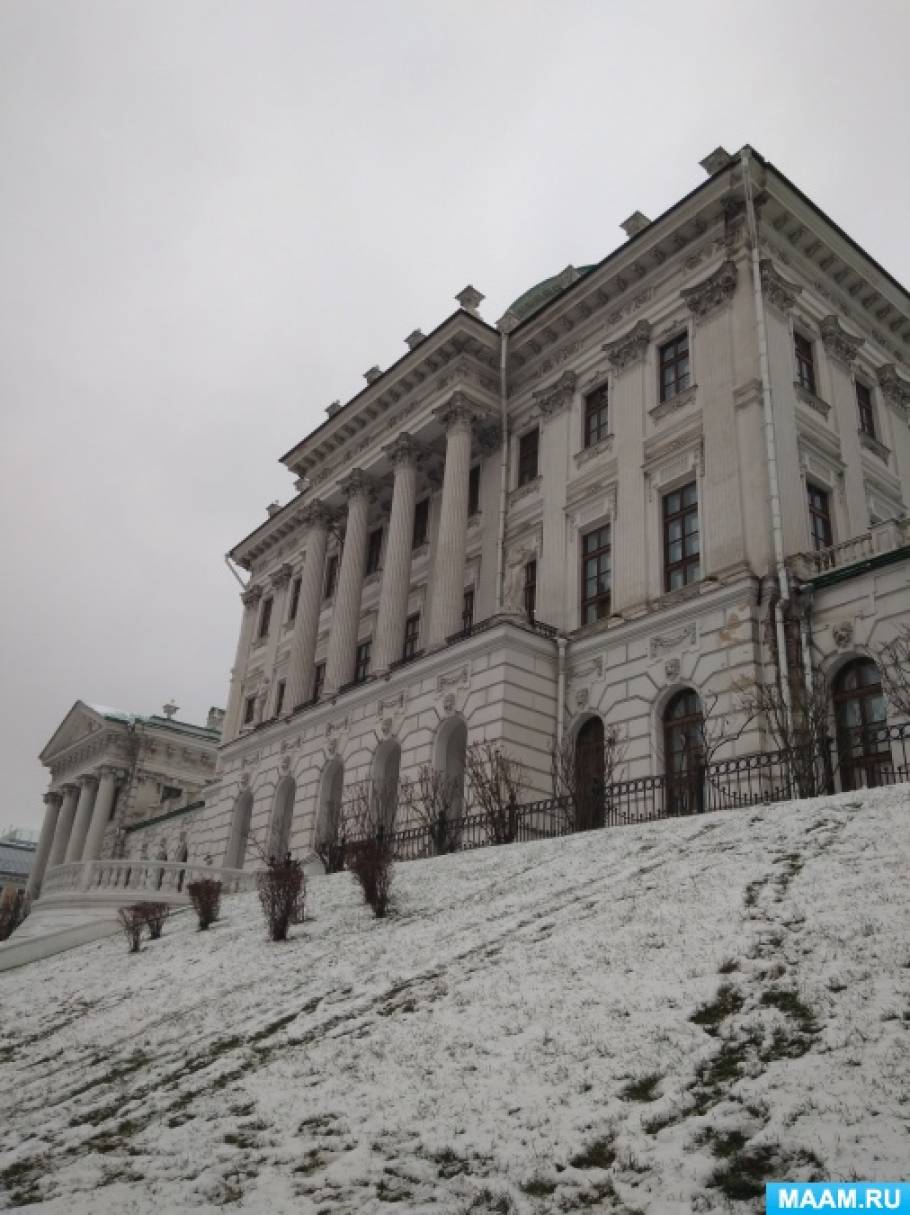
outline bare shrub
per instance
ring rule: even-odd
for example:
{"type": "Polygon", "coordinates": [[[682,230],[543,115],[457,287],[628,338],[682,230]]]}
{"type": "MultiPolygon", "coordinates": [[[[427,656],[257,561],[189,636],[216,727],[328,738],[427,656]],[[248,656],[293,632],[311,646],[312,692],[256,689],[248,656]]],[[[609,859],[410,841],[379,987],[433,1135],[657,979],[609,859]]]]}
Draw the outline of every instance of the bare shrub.
{"type": "Polygon", "coordinates": [[[269,939],[275,942],[286,940],[289,927],[292,923],[301,923],[304,917],[305,895],[305,877],[301,861],[287,853],[284,859],[268,858],[265,870],[257,874],[257,886],[260,903],[267,922],[269,939]]]}
{"type": "Polygon", "coordinates": [[[344,868],[347,839],[347,818],[343,812],[340,801],[329,800],[320,819],[319,828],[314,850],[322,863],[326,874],[338,873],[344,868]]]}
{"type": "Polygon", "coordinates": [[[212,879],[199,879],[188,884],[187,891],[197,915],[200,930],[205,930],[219,918],[222,882],[212,879]]]}
{"type": "Polygon", "coordinates": [[[408,820],[416,823],[428,831],[435,855],[441,855],[458,850],[461,838],[462,793],[461,782],[428,764],[420,766],[415,780],[403,780],[401,786],[401,800],[406,808],[408,820]]]}
{"type": "Polygon", "coordinates": [[[170,909],[167,904],[156,902],[147,902],[135,905],[135,910],[141,913],[144,918],[144,922],[148,929],[150,938],[156,940],[161,938],[164,925],[170,915],[170,909]]]}
{"type": "Polygon", "coordinates": [[[142,933],[146,923],[142,903],[125,907],[121,907],[118,911],[118,917],[121,927],[129,945],[129,953],[139,953],[142,933]]]}
{"type": "Polygon", "coordinates": [[[393,840],[398,794],[397,785],[390,782],[363,782],[352,789],[345,811],[354,839],[346,847],[346,864],[360,886],[365,902],[370,906],[377,918],[383,918],[388,911],[393,874],[393,840]]]}
{"type": "Polygon", "coordinates": [[[361,889],[365,901],[371,908],[377,918],[384,918],[389,908],[394,869],[390,848],[385,841],[376,837],[357,841],[348,848],[347,865],[361,889]]]}
{"type": "Polygon", "coordinates": [[[0,941],[7,940],[16,929],[28,917],[30,910],[30,899],[25,890],[19,889],[5,896],[0,903],[0,941]]]}
{"type": "Polygon", "coordinates": [[[483,817],[491,844],[512,843],[517,837],[519,799],[525,785],[525,772],[520,762],[513,758],[497,743],[486,741],[470,745],[466,751],[465,771],[470,793],[472,812],[483,817]]]}
{"type": "Polygon", "coordinates": [[[567,828],[571,831],[582,831],[603,826],[607,819],[611,787],[616,783],[625,748],[616,726],[604,726],[603,747],[591,747],[589,755],[580,755],[576,738],[566,734],[559,746],[554,739],[551,749],[551,772],[554,798],[562,799],[567,828]]]}
{"type": "Polygon", "coordinates": [[[883,689],[887,697],[898,713],[905,717],[910,717],[910,624],[903,624],[894,638],[879,648],[874,655],[880,674],[883,689]]]}
{"type": "Polygon", "coordinates": [[[799,797],[808,798],[835,791],[831,759],[830,716],[831,688],[823,673],[815,672],[811,689],[803,679],[792,678],[790,682],[791,699],[788,705],[779,680],[767,682],[742,682],[737,685],[739,709],[750,720],[757,719],[764,724],[779,750],[787,753],[787,763],[799,797]]]}

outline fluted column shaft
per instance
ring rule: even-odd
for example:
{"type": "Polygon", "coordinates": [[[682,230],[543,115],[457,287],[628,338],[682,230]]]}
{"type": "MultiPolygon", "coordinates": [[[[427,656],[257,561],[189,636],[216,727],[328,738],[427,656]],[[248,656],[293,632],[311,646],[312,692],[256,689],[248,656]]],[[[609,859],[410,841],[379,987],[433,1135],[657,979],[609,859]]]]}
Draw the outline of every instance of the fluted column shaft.
{"type": "Polygon", "coordinates": [[[100,856],[105,832],[109,819],[114,800],[118,773],[116,769],[105,767],[100,770],[100,774],[97,794],[95,798],[91,821],[82,856],[83,861],[97,860],[100,856]]]}
{"type": "Polygon", "coordinates": [[[429,648],[438,648],[445,644],[446,638],[460,629],[463,606],[464,576],[471,449],[471,414],[462,408],[455,407],[443,415],[447,423],[447,437],[440,520],[434,564],[434,579],[431,622],[429,634],[429,648]]]}
{"type": "Polygon", "coordinates": [[[97,782],[95,777],[91,775],[84,775],[79,778],[81,788],[72,829],[67,847],[64,863],[68,864],[77,862],[81,860],[84,845],[91,819],[94,802],[97,790],[97,782]]]}
{"type": "Polygon", "coordinates": [[[370,488],[367,480],[360,470],[355,470],[342,485],[348,495],[348,511],[344,545],[335,599],[335,611],[328,649],[325,684],[327,692],[333,692],[353,679],[356,659],[356,647],[362,590],[364,580],[369,518],[370,488]]]}
{"type": "Polygon", "coordinates": [[[249,587],[240,594],[244,608],[236,653],[231,675],[231,681],[227,708],[222,733],[222,742],[229,742],[238,735],[240,727],[242,679],[255,625],[259,602],[264,591],[260,585],[249,587]]]}
{"type": "Polygon", "coordinates": [[[416,461],[417,449],[410,435],[403,434],[388,450],[394,465],[394,487],[381,588],[373,656],[374,670],[383,671],[402,657],[410,580],[417,477],[416,461]]]}
{"type": "Polygon", "coordinates": [[[63,801],[61,806],[46,868],[50,868],[63,864],[72,829],[79,790],[77,784],[65,784],[63,788],[63,801]]]}
{"type": "Polygon", "coordinates": [[[306,552],[301,579],[301,585],[290,655],[285,700],[285,708],[289,715],[297,706],[307,701],[311,695],[323,588],[325,558],[330,517],[328,510],[320,503],[314,503],[308,513],[309,526],[306,543],[306,552]]]}
{"type": "Polygon", "coordinates": [[[44,874],[53,842],[62,801],[62,794],[54,792],[50,792],[44,795],[44,801],[46,808],[37,848],[30,871],[27,886],[27,895],[34,900],[39,896],[44,874]]]}

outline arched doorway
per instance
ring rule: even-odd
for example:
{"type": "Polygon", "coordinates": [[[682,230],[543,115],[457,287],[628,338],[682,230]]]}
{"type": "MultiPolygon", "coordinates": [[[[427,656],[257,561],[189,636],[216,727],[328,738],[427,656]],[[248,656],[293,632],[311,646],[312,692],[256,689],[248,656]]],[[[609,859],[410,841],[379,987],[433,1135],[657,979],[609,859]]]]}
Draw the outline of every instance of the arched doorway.
{"type": "Polygon", "coordinates": [[[461,817],[464,811],[464,787],[467,745],[467,725],[461,717],[452,717],[443,722],[437,734],[434,756],[434,768],[444,774],[451,783],[452,797],[452,809],[455,817],[461,817]]]}
{"type": "Polygon", "coordinates": [[[397,740],[387,739],[380,744],[375,754],[372,768],[371,795],[373,802],[371,813],[375,826],[387,833],[394,832],[398,803],[401,748],[397,740]]]}
{"type": "Polygon", "coordinates": [[[703,717],[699,697],[693,689],[683,689],[672,697],[664,710],[663,720],[664,755],[666,778],[666,812],[671,815],[690,814],[704,810],[703,761],[703,717]]]}
{"type": "Polygon", "coordinates": [[[280,859],[284,858],[288,850],[296,789],[296,781],[288,774],[283,777],[276,790],[270,826],[268,855],[280,859]]]}
{"type": "Polygon", "coordinates": [[[575,807],[575,830],[586,830],[604,825],[605,813],[604,742],[604,724],[600,716],[592,716],[578,730],[575,743],[574,799],[575,807]]]}
{"type": "Polygon", "coordinates": [[[891,750],[886,728],[887,714],[879,670],[871,659],[862,658],[849,662],[839,673],[834,684],[833,696],[837,734],[837,746],[842,789],[847,790],[862,787],[874,787],[893,779],[891,750]]]}
{"type": "Polygon", "coordinates": [[[232,818],[231,830],[224,860],[224,868],[243,869],[248,845],[253,804],[252,792],[247,789],[240,793],[235,802],[232,818]]]}
{"type": "Polygon", "coordinates": [[[344,866],[344,837],[342,817],[342,803],[344,784],[344,765],[340,758],[334,758],[326,765],[321,780],[314,843],[314,850],[322,862],[327,873],[339,872],[344,866]]]}

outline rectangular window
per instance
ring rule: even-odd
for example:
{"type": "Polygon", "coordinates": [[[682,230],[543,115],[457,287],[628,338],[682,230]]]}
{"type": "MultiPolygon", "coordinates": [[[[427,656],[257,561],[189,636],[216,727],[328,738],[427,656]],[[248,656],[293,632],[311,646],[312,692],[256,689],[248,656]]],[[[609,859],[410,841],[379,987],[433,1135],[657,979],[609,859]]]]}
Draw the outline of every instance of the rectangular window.
{"type": "Polygon", "coordinates": [[[464,591],[463,600],[462,625],[463,630],[469,629],[473,626],[474,612],[474,589],[468,589],[464,591]]]}
{"type": "Polygon", "coordinates": [[[161,791],[160,796],[160,802],[163,803],[170,800],[179,800],[183,792],[182,788],[174,786],[164,785],[160,786],[161,791]]]}
{"type": "Polygon", "coordinates": [[[261,640],[267,637],[269,632],[273,603],[273,598],[269,597],[263,600],[260,612],[258,638],[261,640]]]}
{"type": "Polygon", "coordinates": [[[800,386],[814,395],[816,391],[816,381],[814,365],[813,346],[811,341],[799,333],[794,333],[794,350],[796,366],[796,374],[797,382],[800,386]]]}
{"type": "Polygon", "coordinates": [[[832,528],[831,523],[829,493],[813,485],[809,484],[807,488],[811,538],[813,549],[818,550],[830,547],[833,542],[832,528]]]}
{"type": "Polygon", "coordinates": [[[402,655],[403,659],[411,659],[415,657],[418,651],[419,641],[420,617],[419,612],[410,616],[406,620],[403,653],[402,655]]]}
{"type": "Polygon", "coordinates": [[[476,465],[471,468],[469,476],[468,503],[468,513],[469,517],[478,514],[480,509],[479,501],[480,483],[480,465],[476,465]]]}
{"type": "Polygon", "coordinates": [[[520,437],[519,442],[518,471],[518,486],[524,485],[536,479],[538,475],[539,428],[535,428],[520,437]]]}
{"type": "Polygon", "coordinates": [[[255,695],[249,695],[245,701],[244,708],[243,725],[253,724],[255,717],[256,699],[255,695]]]}
{"type": "Polygon", "coordinates": [[[382,547],[382,540],[383,532],[381,528],[378,528],[369,533],[367,545],[366,560],[366,568],[365,572],[367,576],[378,572],[380,568],[380,562],[382,547]]]}
{"type": "Polygon", "coordinates": [[[663,523],[664,545],[665,590],[670,591],[697,582],[701,576],[699,527],[696,483],[692,482],[679,490],[668,493],[663,500],[663,523]]]}
{"type": "Polygon", "coordinates": [[[318,700],[321,696],[325,680],[326,668],[326,664],[324,661],[316,664],[314,671],[313,693],[312,700],[318,700]]]}
{"type": "Polygon", "coordinates": [[[426,498],[416,503],[414,517],[412,548],[416,549],[422,546],[427,542],[428,536],[429,512],[430,500],[426,498]]]}
{"type": "Polygon", "coordinates": [[[293,622],[296,618],[299,605],[299,601],[302,581],[302,577],[299,575],[293,579],[291,586],[291,592],[288,618],[289,622],[293,622]]]}
{"type": "Polygon", "coordinates": [[[860,432],[872,438],[876,438],[871,389],[865,384],[856,380],[855,388],[860,432]]]}
{"type": "Polygon", "coordinates": [[[355,665],[354,682],[359,683],[365,681],[369,673],[371,653],[371,638],[357,645],[355,665]]]}
{"type": "Polygon", "coordinates": [[[275,716],[280,716],[283,708],[286,686],[286,680],[283,679],[278,682],[276,691],[275,716]]]}
{"type": "Polygon", "coordinates": [[[529,621],[533,623],[535,617],[536,603],[537,560],[527,562],[524,568],[524,585],[523,592],[525,612],[529,621]]]}
{"type": "Polygon", "coordinates": [[[584,535],[582,541],[582,554],[581,623],[584,625],[609,616],[611,601],[611,528],[608,524],[584,535]]]}
{"type": "Polygon", "coordinates": [[[688,332],[683,332],[673,339],[661,346],[659,350],[660,401],[668,401],[688,389],[690,382],[690,365],[688,332]]]}
{"type": "Polygon", "coordinates": [[[608,437],[608,391],[606,383],[586,396],[584,406],[584,443],[585,449],[594,446],[608,437]]]}
{"type": "Polygon", "coordinates": [[[335,593],[337,583],[339,564],[339,559],[337,555],[330,556],[327,563],[326,570],[324,593],[324,598],[329,599],[333,597],[335,593]]]}

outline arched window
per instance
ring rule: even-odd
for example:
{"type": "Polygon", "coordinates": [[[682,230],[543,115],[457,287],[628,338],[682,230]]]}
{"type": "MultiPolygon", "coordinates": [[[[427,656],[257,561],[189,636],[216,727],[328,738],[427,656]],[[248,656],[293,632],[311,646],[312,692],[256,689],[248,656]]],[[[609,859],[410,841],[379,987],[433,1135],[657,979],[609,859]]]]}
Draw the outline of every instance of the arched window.
{"type": "Polygon", "coordinates": [[[848,790],[865,786],[873,787],[893,780],[892,757],[886,728],[887,714],[878,668],[871,659],[857,659],[847,664],[840,672],[835,682],[833,695],[837,733],[837,743],[842,789],[848,790]]]}
{"type": "Polygon", "coordinates": [[[327,873],[339,872],[344,866],[344,849],[342,815],[342,805],[344,782],[344,765],[338,757],[329,762],[323,772],[320,788],[319,802],[314,843],[314,850],[322,862],[327,873]]]}
{"type": "Polygon", "coordinates": [[[270,826],[268,856],[283,859],[288,850],[296,789],[296,781],[288,774],[283,777],[276,790],[270,826]]]}
{"type": "Polygon", "coordinates": [[[703,719],[699,698],[693,689],[684,689],[673,696],[666,708],[663,720],[665,769],[666,773],[666,813],[673,815],[694,813],[703,809],[702,739],[703,719]]]}
{"type": "Polygon", "coordinates": [[[248,789],[241,792],[235,801],[230,834],[224,860],[224,868],[243,869],[249,839],[253,802],[252,792],[248,789]]]}
{"type": "Polygon", "coordinates": [[[601,717],[595,716],[584,723],[577,733],[575,751],[575,829],[584,830],[604,826],[605,799],[604,779],[604,726],[601,717]]]}
{"type": "Polygon", "coordinates": [[[464,800],[464,784],[467,744],[467,725],[461,717],[453,717],[444,721],[437,734],[434,757],[434,767],[451,780],[453,813],[457,818],[463,814],[464,800]]]}
{"type": "Polygon", "coordinates": [[[371,796],[374,801],[372,815],[376,826],[381,826],[385,832],[394,832],[398,801],[401,746],[396,740],[388,739],[381,743],[376,752],[373,763],[371,796]]]}

